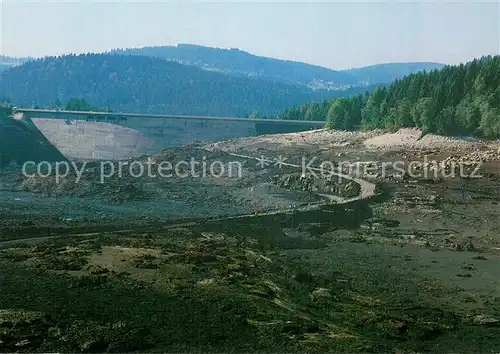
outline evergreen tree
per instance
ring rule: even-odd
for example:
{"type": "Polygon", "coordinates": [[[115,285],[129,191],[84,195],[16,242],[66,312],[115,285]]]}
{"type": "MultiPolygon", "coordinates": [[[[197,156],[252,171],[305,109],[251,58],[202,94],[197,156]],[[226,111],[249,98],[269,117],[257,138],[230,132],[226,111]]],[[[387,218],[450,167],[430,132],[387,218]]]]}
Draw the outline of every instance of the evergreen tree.
{"type": "MultiPolygon", "coordinates": [[[[396,81],[388,87],[376,88],[373,93],[349,98],[339,98],[328,102],[329,107],[327,113],[328,127],[338,129],[357,129],[361,124],[361,128],[368,129],[384,128],[393,130],[402,127],[419,127],[425,132],[454,135],[473,135],[491,138],[500,137],[500,56],[489,56],[457,66],[447,66],[442,71],[421,72],[396,81]]],[[[293,112],[300,115],[299,119],[305,119],[304,112],[293,112]]],[[[297,114],[293,117],[297,120],[297,114]]]]}
{"type": "Polygon", "coordinates": [[[84,99],[73,98],[69,99],[66,105],[65,110],[70,111],[92,111],[91,107],[85,99],[84,99]]]}

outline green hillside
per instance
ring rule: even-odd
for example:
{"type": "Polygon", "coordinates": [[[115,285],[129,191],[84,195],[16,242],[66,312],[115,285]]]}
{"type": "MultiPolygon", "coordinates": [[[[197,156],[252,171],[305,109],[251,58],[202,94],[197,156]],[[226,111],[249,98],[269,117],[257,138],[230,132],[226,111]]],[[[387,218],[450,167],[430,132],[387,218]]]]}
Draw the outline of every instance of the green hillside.
{"type": "Polygon", "coordinates": [[[56,102],[65,102],[72,98],[83,98],[93,107],[101,107],[115,111],[153,113],[231,116],[248,116],[257,111],[264,116],[277,114],[286,108],[313,100],[321,100],[363,92],[367,88],[355,88],[345,91],[315,91],[307,87],[242,76],[228,75],[151,57],[107,54],[88,54],[45,58],[31,61],[0,73],[0,97],[7,97],[14,104],[27,107],[54,107],[56,102]]]}
{"type": "Polygon", "coordinates": [[[472,135],[490,138],[500,137],[500,56],[490,56],[457,66],[446,66],[443,70],[413,74],[388,86],[376,88],[373,93],[347,98],[340,98],[321,103],[311,103],[285,111],[278,116],[283,119],[325,119],[330,128],[351,130],[357,128],[372,129],[376,128],[393,129],[404,127],[419,127],[425,131],[448,135],[472,135]]]}
{"type": "Polygon", "coordinates": [[[445,65],[444,64],[429,62],[412,62],[408,63],[390,63],[373,65],[360,68],[357,68],[341,71],[352,76],[359,82],[366,84],[373,84],[390,83],[398,79],[402,79],[404,77],[411,74],[423,71],[429,71],[442,69],[445,65]]]}

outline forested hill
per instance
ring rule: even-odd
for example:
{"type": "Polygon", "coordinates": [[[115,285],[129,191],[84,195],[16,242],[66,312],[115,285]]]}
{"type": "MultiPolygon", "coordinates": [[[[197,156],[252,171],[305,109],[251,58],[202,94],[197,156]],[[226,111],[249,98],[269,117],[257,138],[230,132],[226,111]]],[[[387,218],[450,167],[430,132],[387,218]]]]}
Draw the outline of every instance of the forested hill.
{"type": "Polygon", "coordinates": [[[199,67],[203,69],[221,72],[262,78],[273,81],[296,84],[319,90],[326,89],[337,90],[355,86],[363,86],[388,83],[412,73],[421,71],[442,68],[443,64],[422,62],[418,63],[392,63],[376,65],[360,68],[338,71],[319,66],[299,62],[259,56],[237,49],[230,49],[214,48],[197,45],[185,44],[180,44],[176,46],[162,46],[138,48],[120,49],[111,52],[124,55],[134,55],[154,57],[199,67]]]}
{"type": "MultiPolygon", "coordinates": [[[[162,46],[138,48],[116,49],[111,51],[111,54],[145,56],[158,58],[196,67],[209,71],[214,71],[234,75],[253,77],[279,82],[304,86],[317,90],[344,90],[350,87],[366,86],[390,83],[407,75],[421,71],[426,71],[443,68],[444,64],[427,62],[391,63],[373,65],[365,67],[342,70],[335,70],[315,65],[299,62],[259,56],[237,49],[226,49],[187,44],[179,44],[175,46],[162,46]]],[[[0,71],[19,65],[34,58],[14,58],[0,55],[0,71]]]]}
{"type": "Polygon", "coordinates": [[[11,68],[17,65],[19,65],[31,59],[29,58],[17,58],[0,55],[0,72],[11,68]]]}
{"type": "Polygon", "coordinates": [[[490,56],[457,66],[446,66],[443,70],[410,75],[388,86],[378,88],[371,94],[357,96],[349,98],[339,98],[332,101],[320,103],[312,103],[288,110],[278,116],[283,119],[327,119],[329,128],[351,130],[359,127],[369,129],[378,128],[395,129],[401,127],[420,127],[425,131],[448,135],[473,135],[491,138],[500,137],[500,56],[490,56]]]}
{"type": "Polygon", "coordinates": [[[180,44],[176,46],[162,46],[154,47],[134,48],[112,51],[117,54],[138,55],[154,57],[168,60],[177,61],[184,64],[197,66],[207,70],[212,70],[232,74],[240,74],[280,82],[297,84],[309,86],[337,88],[348,86],[358,86],[359,82],[350,75],[322,67],[299,62],[257,56],[238,49],[226,49],[187,44],[180,44]]]}
{"type": "Polygon", "coordinates": [[[369,84],[391,83],[398,79],[401,79],[406,76],[411,74],[423,71],[431,71],[437,69],[441,69],[446,65],[432,62],[411,62],[409,63],[392,63],[372,65],[360,68],[351,69],[342,71],[343,72],[349,74],[358,80],[360,83],[369,84]]]}
{"type": "MultiPolygon", "coordinates": [[[[113,111],[155,113],[232,116],[245,116],[257,111],[262,115],[274,115],[291,106],[314,100],[322,100],[341,95],[349,95],[350,92],[326,92],[314,91],[302,86],[290,85],[253,78],[227,75],[150,57],[106,54],[89,54],[85,55],[70,55],[59,57],[50,57],[28,62],[0,73],[0,97],[8,97],[13,104],[28,107],[49,107],[55,102],[65,102],[72,98],[84,98],[91,106],[107,108],[113,111]]],[[[363,92],[359,88],[353,93],[363,92]]]]}

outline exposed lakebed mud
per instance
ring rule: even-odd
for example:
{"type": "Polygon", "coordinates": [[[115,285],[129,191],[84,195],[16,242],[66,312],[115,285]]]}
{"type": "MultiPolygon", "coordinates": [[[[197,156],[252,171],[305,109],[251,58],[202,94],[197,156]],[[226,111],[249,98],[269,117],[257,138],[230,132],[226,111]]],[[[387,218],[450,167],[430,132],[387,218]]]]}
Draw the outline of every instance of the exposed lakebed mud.
{"type": "MultiPolygon", "coordinates": [[[[164,179],[160,180],[126,178],[101,185],[96,174],[89,173],[82,188],[73,184],[71,175],[63,187],[48,179],[27,181],[14,170],[2,172],[0,257],[0,351],[41,352],[55,351],[112,352],[145,351],[217,351],[288,352],[292,351],[397,352],[447,351],[462,352],[498,352],[500,319],[500,219],[498,167],[493,151],[483,170],[481,179],[409,177],[390,170],[387,176],[374,169],[366,178],[377,184],[381,197],[341,205],[327,204],[320,194],[349,192],[345,198],[360,192],[349,180],[334,182],[300,174],[294,167],[257,166],[254,160],[242,160],[243,178],[164,179]],[[298,208],[323,202],[321,210],[298,208]],[[265,210],[283,210],[274,216],[266,215],[265,210]],[[249,214],[239,218],[223,218],[239,214],[249,214]],[[136,189],[116,189],[134,185],[136,189]]],[[[379,135],[316,132],[244,139],[212,145],[208,153],[197,146],[165,151],[152,159],[177,161],[191,156],[230,163],[235,157],[231,153],[299,161],[305,155],[336,162],[347,159],[379,166],[381,162],[403,160],[406,164],[427,155],[437,161],[464,155],[477,156],[475,146],[421,148],[365,146],[364,141],[379,135]]]]}

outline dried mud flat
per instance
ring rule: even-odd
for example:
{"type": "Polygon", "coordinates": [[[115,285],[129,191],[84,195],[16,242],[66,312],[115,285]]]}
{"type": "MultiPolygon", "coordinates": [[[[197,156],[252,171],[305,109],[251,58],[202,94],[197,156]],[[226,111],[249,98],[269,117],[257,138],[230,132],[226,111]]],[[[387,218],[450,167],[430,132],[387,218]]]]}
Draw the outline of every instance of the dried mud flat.
{"type": "MultiPolygon", "coordinates": [[[[360,177],[377,184],[378,197],[345,205],[326,205],[323,210],[253,215],[260,211],[321,202],[321,193],[339,193],[346,187],[299,178],[295,168],[280,168],[271,164],[262,170],[249,159],[244,165],[243,179],[140,181],[115,181],[111,190],[93,183],[90,175],[83,190],[39,181],[26,182],[13,172],[2,173],[3,193],[11,199],[10,206],[1,208],[3,238],[0,242],[0,352],[67,351],[92,352],[167,351],[253,352],[328,351],[360,352],[499,351],[500,303],[500,180],[500,158],[495,142],[462,142],[443,145],[444,137],[420,137],[410,143],[381,144],[383,132],[357,133],[318,131],[243,139],[164,152],[171,160],[199,153],[211,159],[232,160],[230,153],[273,159],[281,156],[292,162],[314,157],[319,161],[346,162],[373,167],[360,177]],[[465,157],[470,164],[481,162],[481,178],[431,176],[436,171],[449,171],[465,157]],[[183,213],[162,212],[170,201],[186,202],[174,192],[180,189],[192,191],[188,199],[202,211],[186,219],[193,209],[185,208],[183,213]],[[411,176],[390,169],[382,171],[382,162],[421,161],[415,172],[431,171],[430,176],[411,176]],[[81,212],[81,218],[57,216],[65,207],[81,212]],[[249,214],[242,218],[209,219],[217,211],[222,215],[249,214]],[[23,203],[32,197],[33,207],[11,208],[16,202],[23,203]],[[97,210],[105,209],[110,213],[96,217],[97,210]],[[136,188],[112,189],[131,184],[136,188]]],[[[403,132],[405,142],[418,134],[403,132]]]]}

